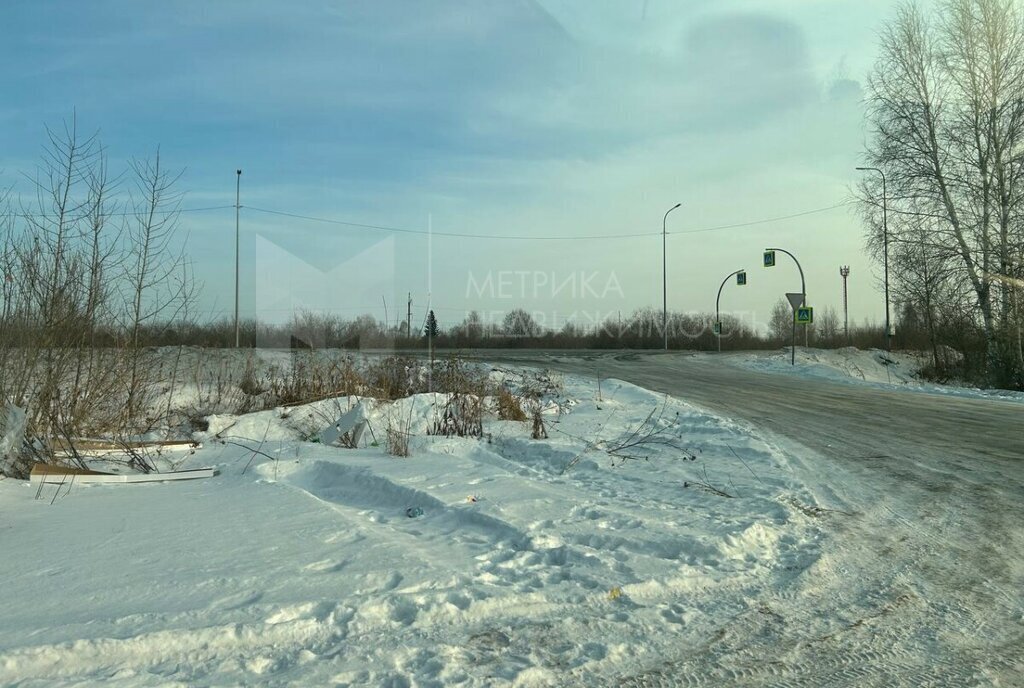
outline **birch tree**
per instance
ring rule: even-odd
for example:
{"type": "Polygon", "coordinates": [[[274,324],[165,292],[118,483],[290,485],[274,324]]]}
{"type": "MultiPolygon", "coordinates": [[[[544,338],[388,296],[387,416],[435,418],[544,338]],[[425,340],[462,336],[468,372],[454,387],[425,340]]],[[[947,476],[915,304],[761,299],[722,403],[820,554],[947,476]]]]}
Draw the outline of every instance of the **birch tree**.
{"type": "MultiPolygon", "coordinates": [[[[1022,243],[1021,202],[1024,192],[1024,23],[1020,7],[1012,0],[944,0],[931,20],[920,7],[910,2],[899,7],[895,20],[882,31],[879,58],[867,84],[870,136],[865,158],[887,174],[890,218],[906,216],[931,218],[926,236],[900,236],[904,232],[919,232],[922,226],[896,221],[889,224],[889,243],[912,240],[946,255],[942,268],[950,270],[950,277],[971,291],[978,326],[983,337],[985,370],[991,382],[1004,382],[1012,377],[1015,366],[1010,336],[1013,314],[1013,288],[1002,278],[1010,274],[1022,243]]],[[[881,185],[878,179],[866,179],[862,188],[871,230],[870,245],[877,249],[883,244],[877,216],[881,205],[881,185]]],[[[897,262],[891,272],[896,282],[910,278],[897,262]]]]}

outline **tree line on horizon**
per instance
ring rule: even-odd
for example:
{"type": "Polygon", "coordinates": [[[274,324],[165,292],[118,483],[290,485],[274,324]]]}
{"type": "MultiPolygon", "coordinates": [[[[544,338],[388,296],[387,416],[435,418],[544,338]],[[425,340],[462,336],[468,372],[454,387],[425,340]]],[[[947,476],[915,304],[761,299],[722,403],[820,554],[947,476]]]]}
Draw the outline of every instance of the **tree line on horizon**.
{"type": "MultiPolygon", "coordinates": [[[[390,326],[367,314],[350,319],[309,310],[300,311],[283,324],[268,323],[254,318],[242,319],[239,328],[242,348],[386,349],[425,349],[430,334],[436,348],[449,349],[483,348],[622,349],[661,349],[664,345],[661,310],[641,307],[625,318],[587,325],[570,322],[557,330],[544,327],[522,307],[510,310],[500,323],[485,323],[477,311],[468,311],[462,319],[448,326],[429,313],[422,328],[409,329],[404,321],[390,326]]],[[[769,349],[791,344],[792,309],[781,298],[775,307],[767,330],[755,328],[752,324],[730,315],[723,315],[723,350],[769,349]]],[[[234,347],[234,323],[229,318],[205,323],[192,322],[155,325],[145,332],[149,346],[197,346],[225,348],[234,347]]],[[[863,348],[880,347],[884,342],[882,327],[868,322],[851,326],[848,338],[834,307],[822,310],[816,322],[808,327],[808,345],[829,348],[852,346],[863,348]]],[[[713,331],[714,315],[709,313],[668,313],[669,347],[673,350],[717,350],[717,337],[713,331]]],[[[804,345],[803,325],[798,326],[798,346],[804,345]]]]}

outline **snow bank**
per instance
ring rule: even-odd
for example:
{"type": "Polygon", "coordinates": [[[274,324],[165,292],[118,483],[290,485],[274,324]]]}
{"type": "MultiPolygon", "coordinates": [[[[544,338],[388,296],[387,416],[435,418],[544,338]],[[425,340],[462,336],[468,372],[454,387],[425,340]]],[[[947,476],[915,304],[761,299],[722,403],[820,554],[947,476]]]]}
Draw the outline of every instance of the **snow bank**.
{"type": "MultiPolygon", "coordinates": [[[[616,380],[602,380],[600,397],[592,379],[550,379],[542,400],[548,440],[531,440],[531,422],[500,421],[488,414],[481,438],[424,435],[447,398],[424,394],[390,404],[367,404],[371,429],[358,450],[322,445],[310,439],[359,400],[348,398],[239,416],[212,416],[208,430],[195,435],[204,445],[181,466],[215,466],[221,473],[213,479],[174,484],[47,487],[39,494],[18,481],[0,481],[4,582],[0,589],[0,684],[209,685],[267,683],[278,685],[613,685],[674,658],[704,651],[731,618],[743,629],[755,599],[782,594],[818,561],[825,543],[816,509],[828,505],[803,482],[804,461],[739,424],[616,380]],[[405,418],[415,434],[409,458],[388,457],[378,435],[389,418],[405,418]]],[[[529,376],[504,369],[495,374],[521,392],[529,376]]]]}
{"type": "Polygon", "coordinates": [[[797,347],[795,365],[791,363],[791,354],[789,348],[770,353],[754,352],[727,355],[724,360],[759,372],[780,373],[847,383],[867,384],[887,388],[895,387],[918,392],[1024,401],[1024,393],[1005,390],[984,390],[976,388],[931,383],[920,380],[919,371],[928,361],[928,357],[922,353],[900,351],[890,352],[878,349],[862,350],[851,347],[836,349],[818,349],[797,347]]]}

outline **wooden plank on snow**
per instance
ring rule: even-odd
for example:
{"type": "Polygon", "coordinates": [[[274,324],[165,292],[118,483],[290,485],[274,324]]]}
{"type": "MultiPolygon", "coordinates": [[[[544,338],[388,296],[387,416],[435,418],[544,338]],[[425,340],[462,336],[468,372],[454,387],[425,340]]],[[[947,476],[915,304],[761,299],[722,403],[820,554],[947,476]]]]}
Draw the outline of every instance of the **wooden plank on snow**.
{"type": "Polygon", "coordinates": [[[85,471],[58,466],[51,466],[38,472],[34,467],[31,476],[31,482],[38,483],[58,484],[72,482],[79,484],[126,483],[160,482],[210,478],[217,474],[215,468],[204,468],[162,473],[136,474],[120,474],[104,473],[93,471],[85,471]]]}

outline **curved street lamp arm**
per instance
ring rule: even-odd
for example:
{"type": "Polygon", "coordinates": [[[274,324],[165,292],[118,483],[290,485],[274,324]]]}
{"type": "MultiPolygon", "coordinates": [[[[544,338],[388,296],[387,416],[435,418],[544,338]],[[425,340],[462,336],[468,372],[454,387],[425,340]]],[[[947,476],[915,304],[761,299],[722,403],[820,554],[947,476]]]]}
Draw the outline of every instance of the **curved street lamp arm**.
{"type": "Polygon", "coordinates": [[[667,210],[663,218],[663,233],[665,232],[667,220],[667,215],[673,211],[681,206],[681,203],[677,203],[676,205],[667,210]]]}
{"type": "Polygon", "coordinates": [[[733,272],[726,276],[720,286],[716,300],[716,323],[720,320],[719,314],[720,310],[719,306],[720,302],[720,297],[725,285],[729,280],[732,277],[746,270],[741,269],[733,272]]]}
{"type": "Polygon", "coordinates": [[[800,274],[802,287],[802,293],[804,297],[804,302],[806,302],[806,289],[804,275],[801,265],[794,255],[785,249],[777,248],[767,248],[768,251],[778,251],[788,255],[792,259],[793,259],[797,266],[800,274]]]}

